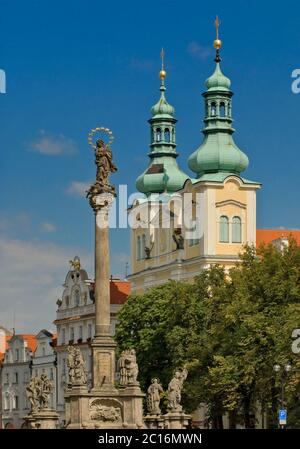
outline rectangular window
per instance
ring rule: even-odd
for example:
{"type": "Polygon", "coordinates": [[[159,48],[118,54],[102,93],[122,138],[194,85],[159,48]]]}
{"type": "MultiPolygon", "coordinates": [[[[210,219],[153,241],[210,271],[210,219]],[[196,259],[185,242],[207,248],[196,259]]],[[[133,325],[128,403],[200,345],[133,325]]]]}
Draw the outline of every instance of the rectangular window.
{"type": "Polygon", "coordinates": [[[72,326],[70,329],[70,340],[73,340],[74,342],[74,329],[72,326]]]}
{"type": "Polygon", "coordinates": [[[62,329],[61,338],[61,344],[64,345],[65,343],[65,329],[62,329]]]}
{"type": "Polygon", "coordinates": [[[9,410],[10,408],[10,400],[8,395],[5,395],[4,398],[4,408],[5,410],[9,410]]]}
{"type": "Polygon", "coordinates": [[[17,384],[18,384],[18,374],[16,371],[15,376],[14,383],[17,384]]]}
{"type": "Polygon", "coordinates": [[[18,363],[19,359],[19,349],[16,349],[15,352],[15,361],[17,361],[18,363]]]}
{"type": "Polygon", "coordinates": [[[16,396],[14,396],[13,401],[13,409],[16,410],[19,408],[19,398],[16,394],[16,396]]]}
{"type": "Polygon", "coordinates": [[[83,326],[79,326],[79,339],[83,339],[83,326]]]}

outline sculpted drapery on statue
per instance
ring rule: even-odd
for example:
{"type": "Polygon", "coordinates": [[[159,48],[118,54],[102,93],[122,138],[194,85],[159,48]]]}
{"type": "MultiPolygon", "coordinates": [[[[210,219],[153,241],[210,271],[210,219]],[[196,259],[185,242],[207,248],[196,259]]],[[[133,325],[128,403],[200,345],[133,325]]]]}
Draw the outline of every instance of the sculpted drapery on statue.
{"type": "Polygon", "coordinates": [[[49,397],[53,389],[53,385],[49,378],[48,378],[46,374],[42,374],[40,377],[36,376],[31,378],[26,390],[27,397],[31,405],[31,413],[35,413],[41,410],[49,409],[49,397]]]}
{"type": "Polygon", "coordinates": [[[97,168],[96,175],[96,180],[91,186],[86,195],[90,202],[91,207],[95,210],[97,209],[97,203],[96,199],[97,195],[106,193],[110,193],[116,196],[115,187],[109,183],[109,174],[117,171],[117,168],[113,161],[112,150],[111,152],[110,145],[113,139],[112,132],[107,128],[95,128],[90,132],[88,141],[94,150],[95,154],[95,163],[97,168]],[[97,132],[106,132],[109,136],[109,142],[110,143],[106,144],[103,139],[97,139],[96,144],[93,144],[92,139],[93,135],[97,132]]]}
{"type": "Polygon", "coordinates": [[[155,379],[152,379],[151,384],[148,389],[147,392],[147,404],[148,412],[151,414],[156,415],[160,415],[161,411],[160,406],[160,395],[163,391],[163,389],[157,378],[153,378],[155,379]]]}
{"type": "Polygon", "coordinates": [[[73,346],[68,346],[67,350],[68,352],[67,360],[67,364],[69,372],[69,386],[76,385],[87,385],[87,376],[85,364],[81,353],[80,349],[73,346]]]}
{"type": "Polygon", "coordinates": [[[96,141],[95,162],[97,168],[96,179],[100,186],[104,188],[110,188],[109,179],[109,174],[117,171],[117,168],[113,162],[112,157],[112,152],[108,144],[107,146],[101,138],[96,141]]]}
{"type": "Polygon", "coordinates": [[[175,371],[174,376],[171,380],[168,386],[168,409],[171,411],[181,411],[182,407],[180,403],[181,401],[181,392],[183,387],[183,383],[187,377],[188,373],[188,371],[184,368],[184,369],[175,371]]]}

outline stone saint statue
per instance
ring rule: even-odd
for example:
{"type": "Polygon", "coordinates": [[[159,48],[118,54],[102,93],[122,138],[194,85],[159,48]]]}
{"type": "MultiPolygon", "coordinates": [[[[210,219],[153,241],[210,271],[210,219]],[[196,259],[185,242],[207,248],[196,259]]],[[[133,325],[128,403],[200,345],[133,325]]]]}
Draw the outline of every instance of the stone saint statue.
{"type": "Polygon", "coordinates": [[[68,351],[67,362],[68,371],[69,377],[69,386],[76,385],[85,385],[87,382],[87,376],[85,364],[80,349],[73,346],[68,346],[67,351],[68,351]]]}
{"type": "Polygon", "coordinates": [[[183,387],[183,383],[187,377],[188,373],[188,371],[184,368],[184,369],[175,371],[174,376],[170,382],[168,386],[168,391],[167,395],[168,401],[168,409],[171,411],[180,411],[182,410],[182,406],[180,405],[181,399],[181,392],[183,387]]]}
{"type": "Polygon", "coordinates": [[[53,385],[49,378],[48,378],[46,374],[42,374],[40,377],[36,376],[30,379],[29,385],[26,388],[27,397],[31,405],[31,413],[35,413],[41,410],[49,409],[49,397],[53,389],[53,385]]]}
{"type": "Polygon", "coordinates": [[[138,374],[138,365],[136,359],[136,354],[134,349],[127,349],[122,352],[120,357],[118,361],[118,368],[120,375],[120,384],[124,386],[132,384],[138,384],[137,378],[138,374]]]}
{"type": "Polygon", "coordinates": [[[95,156],[96,156],[95,163],[97,167],[97,171],[96,178],[100,185],[105,186],[109,186],[108,178],[110,173],[113,173],[117,171],[117,168],[113,162],[112,157],[112,153],[108,144],[107,146],[101,138],[96,141],[96,145],[95,156]]]}
{"type": "Polygon", "coordinates": [[[40,393],[40,407],[41,409],[45,409],[49,407],[49,397],[53,388],[53,386],[50,380],[47,376],[46,374],[42,374],[40,378],[41,380],[42,387],[40,393]]]}
{"type": "Polygon", "coordinates": [[[115,195],[115,190],[114,186],[110,185],[109,180],[109,174],[117,171],[117,168],[113,161],[113,157],[109,145],[105,144],[101,138],[96,141],[95,154],[95,163],[97,167],[96,180],[87,192],[87,197],[89,198],[92,208],[95,202],[95,196],[104,193],[111,193],[115,195]]]}
{"type": "Polygon", "coordinates": [[[27,387],[26,386],[26,391],[27,397],[30,403],[31,407],[31,412],[35,413],[36,412],[38,411],[38,399],[37,395],[38,391],[37,386],[37,379],[38,378],[35,377],[31,378],[27,387]]]}
{"type": "Polygon", "coordinates": [[[154,414],[158,415],[161,413],[160,404],[160,395],[163,391],[163,389],[157,378],[155,378],[151,380],[151,384],[148,389],[147,392],[147,405],[148,411],[150,414],[154,414]]]}

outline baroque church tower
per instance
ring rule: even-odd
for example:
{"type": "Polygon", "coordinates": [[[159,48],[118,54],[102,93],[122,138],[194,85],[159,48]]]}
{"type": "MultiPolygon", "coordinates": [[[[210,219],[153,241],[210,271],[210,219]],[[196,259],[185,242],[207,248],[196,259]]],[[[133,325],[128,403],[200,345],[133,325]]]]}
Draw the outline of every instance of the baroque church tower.
{"type": "Polygon", "coordinates": [[[241,174],[248,167],[249,161],[247,155],[238,147],[233,138],[232,98],[231,81],[222,73],[220,51],[222,43],[218,35],[218,20],[216,20],[217,35],[214,44],[216,52],[214,73],[205,81],[206,90],[203,94],[205,106],[203,136],[202,144],[188,157],[188,165],[194,176],[189,177],[178,167],[176,147],[174,108],[168,104],[165,98],[165,83],[166,73],[163,67],[160,73],[161,83],[161,96],[159,101],[152,109],[152,117],[149,121],[151,126],[150,163],[146,171],[137,178],[136,185],[138,190],[146,195],[143,199],[135,201],[130,211],[135,218],[136,225],[131,232],[131,261],[132,273],[129,278],[132,283],[132,290],[138,293],[150,287],[166,282],[170,279],[192,281],[201,269],[217,263],[228,269],[238,262],[244,244],[256,244],[256,191],[260,188],[260,184],[244,178],[241,174]],[[183,198],[184,209],[181,220],[177,218],[177,210],[173,207],[168,207],[168,216],[161,211],[166,203],[171,204],[174,199],[183,198]],[[186,218],[188,214],[193,221],[193,227],[186,218]],[[188,197],[189,208],[184,207],[188,197]],[[153,214],[153,203],[156,207],[153,214]]]}

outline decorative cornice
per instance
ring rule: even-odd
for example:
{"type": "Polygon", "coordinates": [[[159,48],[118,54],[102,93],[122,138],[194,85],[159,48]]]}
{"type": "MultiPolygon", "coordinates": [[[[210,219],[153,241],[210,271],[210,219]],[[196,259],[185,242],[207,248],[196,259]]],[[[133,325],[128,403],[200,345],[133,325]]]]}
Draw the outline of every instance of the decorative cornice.
{"type": "Polygon", "coordinates": [[[225,206],[230,204],[235,205],[242,208],[246,209],[247,207],[247,205],[246,204],[233,199],[223,200],[225,201],[216,202],[215,205],[216,207],[220,207],[225,206]]]}

